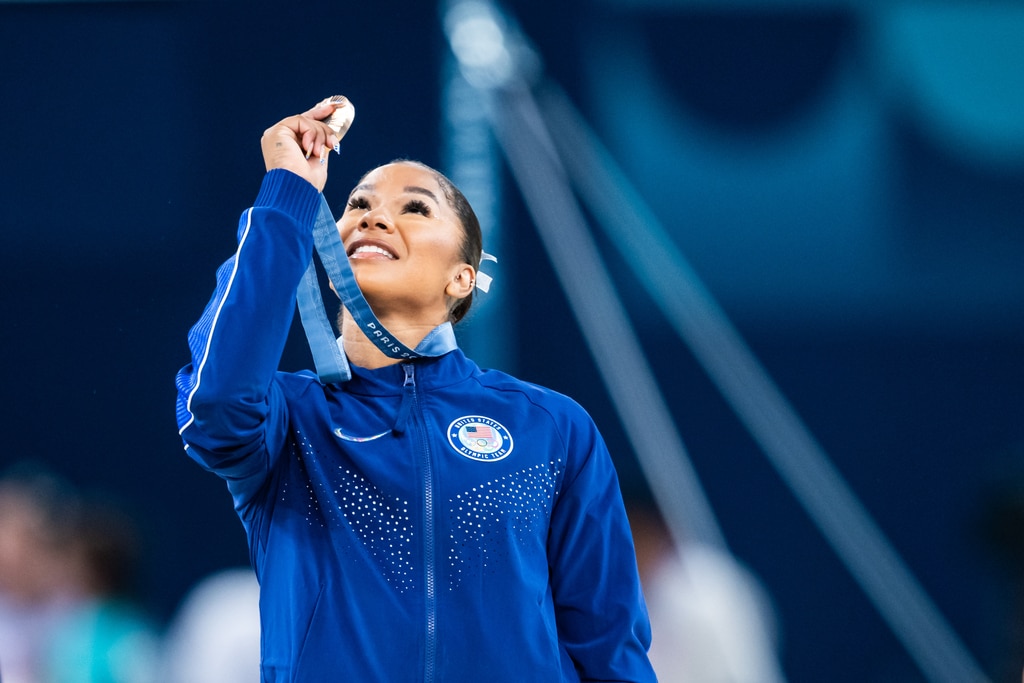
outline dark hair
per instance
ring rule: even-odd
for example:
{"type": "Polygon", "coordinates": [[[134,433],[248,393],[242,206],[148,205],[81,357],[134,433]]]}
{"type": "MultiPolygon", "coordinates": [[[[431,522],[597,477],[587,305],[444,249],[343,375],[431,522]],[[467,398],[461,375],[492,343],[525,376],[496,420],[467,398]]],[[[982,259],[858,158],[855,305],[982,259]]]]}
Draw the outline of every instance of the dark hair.
{"type": "Polygon", "coordinates": [[[82,577],[91,591],[96,595],[129,598],[135,589],[141,551],[139,531],[133,518],[114,501],[98,498],[84,499],[74,526],[74,538],[71,545],[79,554],[82,577]]]}
{"type": "MultiPolygon", "coordinates": [[[[466,197],[450,179],[439,171],[419,161],[407,159],[396,159],[389,163],[412,165],[430,172],[440,187],[447,201],[459,219],[463,233],[460,256],[464,262],[470,264],[475,270],[479,270],[482,254],[482,233],[478,218],[466,197]]],[[[473,296],[473,288],[467,296],[457,301],[450,312],[451,323],[457,323],[464,318],[472,306],[473,296]]]]}

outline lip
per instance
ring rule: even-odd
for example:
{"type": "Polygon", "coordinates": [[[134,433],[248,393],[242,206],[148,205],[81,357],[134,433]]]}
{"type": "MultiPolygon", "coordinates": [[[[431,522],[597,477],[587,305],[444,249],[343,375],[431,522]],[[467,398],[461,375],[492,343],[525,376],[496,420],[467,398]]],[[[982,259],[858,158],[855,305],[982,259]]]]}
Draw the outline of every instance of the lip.
{"type": "Polygon", "coordinates": [[[397,260],[398,256],[390,245],[384,241],[364,238],[355,241],[347,247],[346,254],[351,258],[360,247],[372,247],[383,250],[387,255],[376,253],[365,253],[355,256],[356,259],[372,259],[397,260]]]}

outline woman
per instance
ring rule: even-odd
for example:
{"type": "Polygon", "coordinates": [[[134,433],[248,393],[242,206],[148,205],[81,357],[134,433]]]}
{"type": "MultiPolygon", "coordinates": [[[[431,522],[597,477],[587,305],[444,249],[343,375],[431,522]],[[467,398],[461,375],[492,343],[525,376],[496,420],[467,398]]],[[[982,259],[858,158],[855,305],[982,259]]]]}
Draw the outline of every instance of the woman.
{"type": "MultiPolygon", "coordinates": [[[[384,354],[345,311],[341,330],[353,377],[348,381],[323,383],[313,374],[276,371],[293,315],[297,287],[311,259],[313,225],[328,172],[321,151],[336,146],[337,136],[321,121],[334,111],[328,103],[268,128],[261,143],[268,172],[253,206],[241,218],[238,251],[218,272],[217,290],[189,337],[194,360],[178,374],[178,419],[188,455],[226,481],[248,537],[251,559],[261,583],[262,675],[265,682],[380,681],[653,681],[646,653],[650,635],[629,530],[610,457],[594,424],[580,407],[561,395],[473,365],[456,347],[434,357],[399,362],[384,354]]],[[[472,295],[481,252],[479,226],[460,192],[438,172],[415,162],[396,162],[370,171],[353,191],[338,227],[359,287],[384,327],[409,348],[463,315],[472,295]]]]}

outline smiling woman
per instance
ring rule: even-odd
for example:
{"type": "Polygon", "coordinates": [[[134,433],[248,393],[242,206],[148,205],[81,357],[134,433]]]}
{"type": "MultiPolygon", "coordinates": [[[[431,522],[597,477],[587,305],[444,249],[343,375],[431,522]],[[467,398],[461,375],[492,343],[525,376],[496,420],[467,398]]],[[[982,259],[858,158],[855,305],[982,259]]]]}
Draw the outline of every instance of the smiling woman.
{"type": "Polygon", "coordinates": [[[323,122],[334,110],[329,102],[269,127],[262,140],[267,172],[253,207],[242,214],[237,253],[218,271],[217,290],[189,337],[193,360],[178,373],[178,424],[188,455],[226,481],[249,541],[251,558],[261,586],[262,680],[268,683],[334,680],[467,681],[655,681],[647,656],[650,629],[617,477],[603,440],[589,416],[572,399],[503,374],[481,369],[458,349],[452,327],[469,309],[482,253],[479,223],[467,201],[444,175],[416,161],[395,161],[368,172],[353,190],[337,228],[358,287],[382,327],[357,324],[348,304],[341,313],[342,347],[352,367],[346,381],[324,381],[311,372],[287,373],[277,370],[293,315],[296,290],[309,267],[328,164],[315,151],[334,147],[338,136],[323,122]],[[370,329],[413,349],[430,341],[435,354],[396,359],[371,340],[370,329]]]}

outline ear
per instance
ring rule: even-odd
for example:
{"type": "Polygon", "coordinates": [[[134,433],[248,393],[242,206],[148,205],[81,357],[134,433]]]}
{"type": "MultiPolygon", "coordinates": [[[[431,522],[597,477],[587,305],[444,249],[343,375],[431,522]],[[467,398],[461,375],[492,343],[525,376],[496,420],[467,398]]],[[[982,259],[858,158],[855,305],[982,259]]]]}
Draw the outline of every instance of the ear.
{"type": "Polygon", "coordinates": [[[468,264],[463,263],[453,270],[451,277],[446,287],[445,293],[450,297],[457,300],[465,298],[471,294],[475,285],[476,277],[476,272],[474,268],[468,264]]]}

